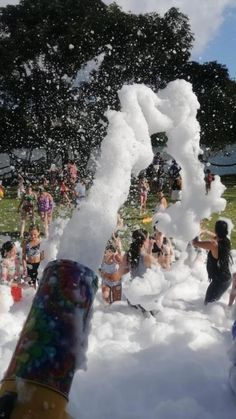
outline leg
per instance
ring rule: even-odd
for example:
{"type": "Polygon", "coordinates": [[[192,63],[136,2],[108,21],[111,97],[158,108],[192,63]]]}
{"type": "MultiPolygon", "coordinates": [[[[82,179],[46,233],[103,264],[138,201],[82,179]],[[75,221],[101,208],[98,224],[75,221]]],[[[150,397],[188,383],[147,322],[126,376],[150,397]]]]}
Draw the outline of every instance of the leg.
{"type": "Polygon", "coordinates": [[[120,301],[121,300],[122,292],[122,286],[120,283],[119,285],[113,286],[111,290],[112,298],[112,302],[116,301],[120,301]]]}
{"type": "Polygon", "coordinates": [[[140,196],[140,214],[143,214],[144,210],[144,197],[142,193],[140,196]]]}
{"type": "Polygon", "coordinates": [[[44,233],[46,237],[48,237],[47,234],[47,226],[46,222],[47,224],[47,220],[46,216],[47,218],[47,213],[45,212],[40,212],[40,215],[39,213],[44,229],[44,233]]]}
{"type": "Polygon", "coordinates": [[[231,283],[231,279],[227,281],[220,281],[220,279],[216,280],[213,280],[210,284],[207,289],[204,303],[205,305],[210,302],[214,302],[219,300],[224,293],[229,287],[231,283]]]}
{"type": "Polygon", "coordinates": [[[111,288],[108,286],[104,284],[102,284],[102,294],[103,298],[106,303],[111,304],[111,288]]]}
{"type": "Polygon", "coordinates": [[[30,278],[30,285],[33,285],[35,289],[36,288],[36,284],[38,280],[38,271],[39,263],[37,263],[29,264],[31,263],[27,264],[27,271],[28,275],[30,278]]]}
{"type": "Polygon", "coordinates": [[[45,237],[48,238],[48,226],[49,228],[48,223],[48,214],[46,211],[45,216],[44,223],[45,233],[45,237]]]}
{"type": "Polygon", "coordinates": [[[21,216],[20,225],[20,238],[23,238],[24,236],[25,227],[26,219],[25,215],[23,215],[21,216]]]}
{"type": "Polygon", "coordinates": [[[35,215],[34,208],[30,214],[31,222],[33,224],[35,224],[35,215]]]}
{"type": "Polygon", "coordinates": [[[146,207],[147,199],[146,195],[143,200],[143,212],[146,212],[146,207]]]}

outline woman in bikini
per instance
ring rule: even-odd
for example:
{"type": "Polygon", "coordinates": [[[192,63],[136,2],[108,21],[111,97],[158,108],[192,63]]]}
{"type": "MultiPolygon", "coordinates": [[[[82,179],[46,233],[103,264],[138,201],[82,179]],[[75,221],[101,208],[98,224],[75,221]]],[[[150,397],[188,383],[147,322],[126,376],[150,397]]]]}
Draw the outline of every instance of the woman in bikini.
{"type": "Polygon", "coordinates": [[[109,243],[106,248],[103,259],[100,269],[100,274],[102,278],[102,294],[104,301],[110,304],[116,301],[120,301],[122,294],[122,287],[120,271],[119,270],[122,259],[121,253],[119,252],[113,244],[109,243]]]}
{"type": "Polygon", "coordinates": [[[22,256],[23,266],[27,274],[30,279],[28,283],[36,288],[36,284],[38,280],[38,270],[40,263],[44,258],[44,253],[41,249],[41,245],[40,232],[38,226],[34,225],[29,229],[29,239],[23,242],[22,251],[22,256]]]}

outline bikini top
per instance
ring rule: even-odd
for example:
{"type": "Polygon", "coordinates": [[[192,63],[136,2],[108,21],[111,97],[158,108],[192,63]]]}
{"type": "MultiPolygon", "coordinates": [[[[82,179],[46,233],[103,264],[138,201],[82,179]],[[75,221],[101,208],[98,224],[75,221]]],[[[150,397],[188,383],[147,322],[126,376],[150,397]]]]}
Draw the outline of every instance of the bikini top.
{"type": "Polygon", "coordinates": [[[30,194],[25,194],[24,197],[24,201],[31,202],[33,202],[35,200],[35,196],[30,194]]]}
{"type": "Polygon", "coordinates": [[[118,271],[119,267],[119,264],[116,263],[108,264],[104,262],[101,265],[101,271],[108,274],[112,274],[118,271]]]}
{"type": "Polygon", "coordinates": [[[25,193],[23,200],[23,208],[27,210],[29,208],[33,208],[35,200],[35,196],[34,195],[26,194],[25,193]]]}
{"type": "Polygon", "coordinates": [[[26,244],[25,251],[26,249],[26,254],[28,258],[35,257],[39,256],[40,258],[40,243],[41,245],[40,241],[37,245],[33,246],[31,246],[29,240],[26,244]]]}

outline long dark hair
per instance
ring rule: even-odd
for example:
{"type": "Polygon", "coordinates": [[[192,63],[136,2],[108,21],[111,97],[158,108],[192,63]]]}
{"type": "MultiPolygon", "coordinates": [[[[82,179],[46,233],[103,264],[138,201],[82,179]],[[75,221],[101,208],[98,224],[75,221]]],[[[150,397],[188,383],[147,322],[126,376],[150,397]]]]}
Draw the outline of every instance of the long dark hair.
{"type": "Polygon", "coordinates": [[[228,237],[227,238],[228,232],[228,223],[222,220],[218,220],[215,224],[215,232],[217,236],[218,240],[218,262],[221,268],[223,269],[228,267],[229,263],[232,263],[231,248],[231,243],[228,237]]]}
{"type": "Polygon", "coordinates": [[[5,258],[8,252],[12,250],[15,245],[15,243],[11,241],[9,241],[5,242],[2,246],[1,250],[1,254],[2,258],[5,258]]]}
{"type": "Polygon", "coordinates": [[[128,258],[131,268],[131,269],[136,267],[138,265],[140,256],[140,250],[148,236],[148,232],[144,229],[141,229],[143,228],[135,230],[132,234],[132,241],[130,245],[130,247],[128,251],[128,258]]]}

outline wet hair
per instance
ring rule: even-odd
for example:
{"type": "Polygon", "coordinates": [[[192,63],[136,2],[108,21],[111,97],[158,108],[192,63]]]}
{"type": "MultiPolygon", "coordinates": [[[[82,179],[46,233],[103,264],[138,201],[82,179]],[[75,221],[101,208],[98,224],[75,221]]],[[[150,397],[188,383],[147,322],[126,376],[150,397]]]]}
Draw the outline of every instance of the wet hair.
{"type": "Polygon", "coordinates": [[[1,250],[1,254],[2,258],[5,258],[8,252],[12,250],[15,245],[15,243],[11,241],[9,241],[5,242],[2,246],[1,250]]]}
{"type": "Polygon", "coordinates": [[[128,259],[130,263],[131,267],[131,269],[134,268],[138,265],[140,256],[140,250],[148,236],[148,232],[144,229],[141,229],[143,228],[135,230],[132,234],[132,241],[130,245],[130,247],[128,251],[128,259]]]}
{"type": "Polygon", "coordinates": [[[40,229],[38,225],[34,224],[32,224],[29,228],[29,233],[34,230],[37,230],[40,234],[40,229]]]}
{"type": "Polygon", "coordinates": [[[227,268],[226,267],[230,264],[228,263],[232,263],[231,248],[231,243],[228,237],[227,238],[228,232],[228,225],[225,221],[221,220],[218,220],[215,224],[215,232],[219,240],[218,241],[218,261],[220,265],[221,269],[227,268]]]}
{"type": "Polygon", "coordinates": [[[225,221],[221,220],[217,220],[215,224],[215,233],[217,234],[218,238],[223,239],[227,237],[228,233],[228,225],[225,221]]]}

